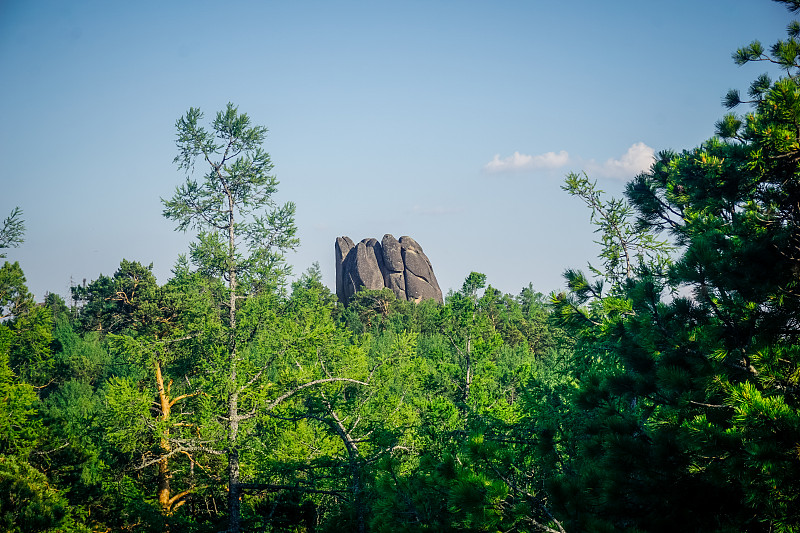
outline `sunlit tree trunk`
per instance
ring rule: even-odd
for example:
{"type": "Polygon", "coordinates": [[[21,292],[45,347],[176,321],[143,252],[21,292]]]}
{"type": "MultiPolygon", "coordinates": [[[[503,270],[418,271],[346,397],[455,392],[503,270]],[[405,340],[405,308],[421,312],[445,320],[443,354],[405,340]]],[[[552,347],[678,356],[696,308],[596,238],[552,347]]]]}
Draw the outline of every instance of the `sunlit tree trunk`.
{"type": "MultiPolygon", "coordinates": [[[[172,451],[167,432],[161,436],[160,441],[161,452],[164,456],[158,463],[157,492],[158,501],[164,515],[168,515],[171,511],[171,504],[170,475],[168,454],[172,451]]],[[[167,391],[164,382],[160,361],[157,358],[154,362],[159,402],[161,412],[159,417],[162,422],[168,421],[170,417],[171,407],[167,391]]]]}

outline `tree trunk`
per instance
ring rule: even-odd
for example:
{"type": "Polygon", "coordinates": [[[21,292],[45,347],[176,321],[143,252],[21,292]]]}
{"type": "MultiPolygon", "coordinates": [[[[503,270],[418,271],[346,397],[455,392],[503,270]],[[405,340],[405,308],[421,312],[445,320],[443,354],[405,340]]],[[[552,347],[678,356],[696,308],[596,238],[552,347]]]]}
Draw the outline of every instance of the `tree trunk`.
{"type": "Polygon", "coordinates": [[[229,263],[228,267],[229,287],[230,324],[229,337],[229,362],[230,366],[229,383],[230,389],[228,399],[228,421],[229,425],[228,446],[229,492],[228,496],[229,512],[229,523],[228,532],[233,533],[239,533],[241,529],[241,502],[240,469],[238,447],[237,443],[240,417],[238,412],[237,357],[236,334],[236,310],[237,270],[235,264],[235,241],[234,202],[231,192],[226,188],[229,205],[228,225],[229,245],[229,263]]]}
{"type": "MultiPolygon", "coordinates": [[[[168,459],[166,455],[171,451],[168,435],[162,435],[160,442],[161,451],[165,457],[158,462],[157,495],[162,512],[165,516],[171,514],[171,508],[170,473],[168,459]]],[[[154,361],[159,401],[161,412],[160,418],[162,422],[169,420],[171,409],[168,393],[165,386],[160,363],[157,359],[154,361]]]]}
{"type": "MultiPolygon", "coordinates": [[[[472,368],[471,347],[472,343],[471,334],[469,334],[467,338],[466,347],[466,370],[465,389],[464,400],[465,404],[468,404],[471,385],[472,379],[472,368]]],[[[473,323],[474,321],[474,314],[473,316],[473,323]]]]}
{"type": "Polygon", "coordinates": [[[352,437],[337,414],[326,400],[325,402],[329,414],[334,422],[331,426],[335,433],[339,435],[342,440],[343,444],[348,455],[348,465],[350,472],[350,489],[353,496],[353,503],[356,516],[356,531],[359,533],[366,533],[366,512],[363,499],[362,473],[361,468],[360,454],[357,443],[352,437]]]}
{"type": "Polygon", "coordinates": [[[356,531],[359,533],[366,533],[366,528],[365,511],[363,497],[363,491],[361,476],[361,470],[358,463],[358,458],[355,454],[351,454],[350,459],[351,481],[351,489],[353,496],[353,500],[356,516],[356,522],[357,526],[356,531]]]}
{"type": "Polygon", "coordinates": [[[235,389],[236,371],[234,366],[231,373],[232,383],[234,389],[229,396],[228,412],[229,422],[228,462],[229,470],[229,491],[228,495],[229,511],[229,533],[239,533],[241,529],[240,510],[240,501],[241,495],[238,446],[236,442],[238,435],[238,425],[239,421],[238,408],[238,394],[235,389]]]}

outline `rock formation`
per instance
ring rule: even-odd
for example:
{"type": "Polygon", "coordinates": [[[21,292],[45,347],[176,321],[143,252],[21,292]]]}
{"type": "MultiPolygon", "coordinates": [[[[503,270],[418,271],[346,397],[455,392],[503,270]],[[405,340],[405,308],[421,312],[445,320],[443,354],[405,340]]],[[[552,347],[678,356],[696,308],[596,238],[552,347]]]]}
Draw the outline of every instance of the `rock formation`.
{"type": "Polygon", "coordinates": [[[429,260],[418,243],[410,237],[404,236],[397,240],[390,234],[386,234],[380,242],[373,238],[364,239],[356,245],[348,236],[338,237],[335,244],[336,278],[336,293],[341,303],[346,303],[357,290],[390,288],[399,299],[419,302],[425,299],[433,299],[440,303],[443,302],[442,294],[429,260]]]}

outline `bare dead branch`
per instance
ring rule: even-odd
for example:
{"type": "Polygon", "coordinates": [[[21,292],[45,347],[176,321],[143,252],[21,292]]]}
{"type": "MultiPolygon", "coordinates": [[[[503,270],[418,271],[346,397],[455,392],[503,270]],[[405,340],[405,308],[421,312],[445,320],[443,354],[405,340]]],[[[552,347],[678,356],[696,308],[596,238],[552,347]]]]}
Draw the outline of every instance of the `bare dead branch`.
{"type": "Polygon", "coordinates": [[[368,383],[348,378],[324,378],[305,383],[296,387],[282,395],[266,406],[267,411],[273,409],[282,402],[303,389],[308,388],[320,384],[332,382],[348,382],[368,386],[368,383]]]}
{"type": "Polygon", "coordinates": [[[275,492],[285,490],[291,490],[314,494],[324,494],[347,499],[347,491],[313,489],[292,485],[282,485],[263,483],[240,483],[238,487],[242,490],[246,490],[270,492],[275,492]]]}

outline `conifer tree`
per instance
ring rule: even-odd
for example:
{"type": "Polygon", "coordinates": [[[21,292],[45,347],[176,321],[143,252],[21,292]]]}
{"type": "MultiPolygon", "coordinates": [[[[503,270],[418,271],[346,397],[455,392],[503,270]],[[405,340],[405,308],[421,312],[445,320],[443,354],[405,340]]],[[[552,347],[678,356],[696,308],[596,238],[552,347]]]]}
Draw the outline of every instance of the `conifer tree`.
{"type": "Polygon", "coordinates": [[[295,205],[290,202],[278,207],[274,198],[279,183],[271,171],[273,167],[269,154],[262,149],[267,131],[265,127],[251,125],[250,118],[229,103],[224,111],[218,112],[208,131],[200,123],[204,115],[198,108],[192,108],[176,122],[178,153],[174,161],[188,174],[185,183],[177,188],[173,198],[163,201],[165,217],[175,221],[179,230],[198,229],[197,242],[191,246],[190,257],[200,272],[209,277],[224,280],[227,286],[224,350],[227,355],[224,372],[227,377],[226,390],[226,419],[227,434],[229,531],[240,531],[240,424],[250,416],[240,411],[241,396],[260,378],[262,374],[243,364],[237,327],[237,315],[242,299],[274,290],[288,270],[284,261],[284,253],[298,245],[294,221],[295,205]],[[205,169],[201,181],[193,179],[192,173],[198,160],[205,169]]]}
{"type": "MultiPolygon", "coordinates": [[[[24,222],[21,218],[22,212],[20,208],[16,207],[4,221],[2,227],[0,227],[0,249],[19,246],[24,240],[24,235],[25,227],[24,222]]],[[[0,259],[6,257],[6,253],[0,253],[0,259]]]]}
{"type": "Polygon", "coordinates": [[[800,462],[796,453],[800,435],[800,399],[796,393],[800,364],[799,311],[800,223],[800,86],[797,81],[800,24],[789,25],[789,37],[767,50],[757,41],[733,54],[737,64],[761,61],[777,64],[786,74],[775,82],[762,75],[752,83],[746,103],[735,90],[725,97],[726,106],[753,105],[744,116],[726,115],[717,125],[718,135],[692,150],[660,153],[652,168],[629,183],[625,194],[638,215],[636,227],[652,233],[668,232],[680,249],[674,264],[644,264],[610,297],[602,296],[590,282],[573,272],[568,277],[573,292],[556,299],[560,310],[579,338],[578,352],[586,364],[572,408],[584,415],[578,460],[551,487],[551,495],[571,529],[602,531],[739,531],[796,531],[800,520],[800,462]]]}

